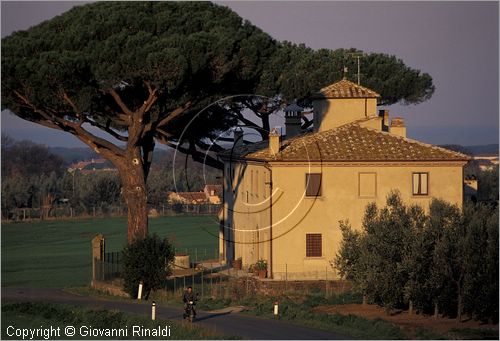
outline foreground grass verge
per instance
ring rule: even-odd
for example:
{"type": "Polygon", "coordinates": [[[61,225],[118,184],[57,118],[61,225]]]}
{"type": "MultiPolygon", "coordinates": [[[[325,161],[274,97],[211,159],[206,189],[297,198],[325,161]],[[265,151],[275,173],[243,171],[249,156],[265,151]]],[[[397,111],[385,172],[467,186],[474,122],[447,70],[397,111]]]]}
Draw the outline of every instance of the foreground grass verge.
{"type": "Polygon", "coordinates": [[[451,329],[449,333],[454,337],[458,339],[466,339],[470,340],[474,339],[495,340],[499,340],[499,330],[489,329],[465,328],[459,329],[454,328],[456,329],[451,329]]]}
{"type": "MultiPolygon", "coordinates": [[[[319,329],[329,330],[360,339],[484,339],[498,339],[498,330],[482,328],[454,328],[443,334],[427,328],[419,327],[414,332],[410,331],[382,318],[368,319],[362,316],[313,312],[312,308],[324,305],[358,304],[362,302],[362,296],[349,292],[331,296],[325,299],[324,295],[312,294],[307,295],[302,301],[288,297],[282,297],[279,301],[279,319],[292,323],[319,329]]],[[[250,308],[244,313],[267,318],[274,319],[273,310],[274,300],[253,297],[236,301],[229,299],[205,299],[200,302],[199,307],[206,310],[216,309],[233,305],[243,305],[250,308]]]]}
{"type": "Polygon", "coordinates": [[[244,313],[264,318],[275,319],[313,328],[331,331],[351,337],[363,339],[404,339],[407,337],[399,327],[391,323],[381,319],[371,320],[361,317],[353,315],[329,314],[321,314],[312,312],[311,308],[323,304],[331,304],[356,303],[361,300],[361,296],[350,293],[346,293],[339,295],[333,295],[329,298],[319,295],[307,295],[304,300],[299,301],[295,299],[287,297],[282,297],[279,301],[279,316],[276,318],[273,313],[274,300],[269,298],[265,299],[255,297],[234,301],[230,299],[211,299],[209,298],[201,300],[198,306],[201,309],[207,310],[218,309],[232,305],[243,305],[250,308],[244,313]]]}
{"type": "MultiPolygon", "coordinates": [[[[312,308],[319,306],[326,305],[358,304],[362,302],[362,296],[350,292],[346,292],[325,298],[323,294],[312,293],[300,299],[286,296],[279,298],[279,320],[299,325],[336,332],[344,335],[362,339],[455,339],[498,339],[498,330],[483,328],[454,328],[443,334],[429,328],[419,327],[412,331],[408,330],[382,318],[376,319],[369,319],[354,315],[332,314],[313,312],[312,308]]],[[[252,296],[236,300],[229,298],[216,299],[209,297],[201,298],[198,304],[198,309],[206,311],[216,310],[227,307],[241,305],[249,309],[242,313],[269,319],[275,319],[273,312],[274,300],[260,296],[252,296]]],[[[178,307],[182,306],[180,293],[175,294],[161,290],[152,294],[150,299],[162,304],[178,307]]],[[[81,295],[128,301],[132,299],[116,297],[88,287],[66,289],[67,291],[81,295]]]]}
{"type": "MultiPolygon", "coordinates": [[[[16,329],[30,328],[34,329],[41,328],[60,327],[60,333],[53,332],[49,339],[223,339],[222,336],[200,326],[178,322],[157,320],[153,321],[146,317],[114,311],[83,309],[68,305],[61,305],[45,303],[14,303],[2,305],[2,339],[19,339],[23,338],[14,334],[16,329]],[[127,330],[126,336],[124,331],[113,336],[101,335],[91,335],[85,334],[92,330],[114,330],[127,330]],[[150,330],[150,335],[133,335],[133,326],[141,326],[137,331],[150,330]],[[72,338],[65,334],[65,326],[74,326],[76,333],[72,338]],[[154,335],[153,330],[170,330],[170,336],[162,335],[154,335]],[[13,327],[8,329],[9,325],[13,327]]],[[[46,339],[44,335],[38,335],[33,339],[46,339]]]]}

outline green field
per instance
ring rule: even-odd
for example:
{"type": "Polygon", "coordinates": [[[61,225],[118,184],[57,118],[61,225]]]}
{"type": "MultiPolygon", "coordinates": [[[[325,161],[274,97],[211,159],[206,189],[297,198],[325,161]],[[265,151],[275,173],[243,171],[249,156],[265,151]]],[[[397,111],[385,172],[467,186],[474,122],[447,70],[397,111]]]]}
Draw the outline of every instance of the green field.
{"type": "MultiPolygon", "coordinates": [[[[126,242],[126,218],[109,218],[66,221],[48,221],[42,222],[2,224],[1,231],[1,238],[2,252],[1,256],[2,272],[2,286],[33,287],[64,287],[89,285],[91,278],[91,239],[98,233],[102,233],[106,241],[106,252],[121,251],[126,242]]],[[[196,251],[198,258],[214,258],[218,248],[218,224],[215,217],[209,216],[175,216],[150,219],[150,233],[156,233],[163,237],[168,237],[180,252],[188,251],[193,257],[196,251]]]]}

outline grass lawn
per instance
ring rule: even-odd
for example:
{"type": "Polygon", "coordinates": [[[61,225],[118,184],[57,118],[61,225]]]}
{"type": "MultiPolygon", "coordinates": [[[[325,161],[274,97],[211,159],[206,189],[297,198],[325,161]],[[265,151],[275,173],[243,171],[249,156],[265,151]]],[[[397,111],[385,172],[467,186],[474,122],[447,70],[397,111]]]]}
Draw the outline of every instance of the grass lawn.
{"type": "MultiPolygon", "coordinates": [[[[2,305],[2,339],[19,339],[23,337],[15,334],[15,329],[29,329],[36,330],[42,327],[46,329],[51,327],[55,329],[59,328],[59,332],[53,332],[48,339],[180,339],[222,339],[221,335],[197,325],[192,325],[180,322],[164,321],[159,320],[153,321],[148,317],[107,310],[94,310],[79,308],[68,305],[60,305],[44,303],[17,303],[2,305]],[[158,329],[171,332],[169,336],[156,336],[151,331],[149,336],[133,335],[133,326],[142,326],[142,330],[149,330],[158,329]],[[113,336],[87,334],[92,330],[96,329],[105,333],[106,330],[115,331],[113,336]],[[65,333],[65,326],[75,326],[75,333],[74,337],[68,337],[65,333]]],[[[37,335],[34,339],[43,339],[50,335],[48,329],[45,335],[37,335]]],[[[30,339],[30,335],[26,335],[25,339],[30,339]]]]}
{"type": "MultiPolygon", "coordinates": [[[[120,251],[126,243],[126,237],[127,231],[126,218],[110,218],[108,219],[95,219],[2,224],[1,231],[2,263],[2,286],[35,287],[57,287],[84,286],[89,284],[91,279],[91,240],[95,234],[102,233],[106,241],[106,252],[120,251]]],[[[156,233],[160,236],[169,238],[180,252],[187,251],[194,256],[195,249],[197,249],[198,259],[207,258],[214,258],[218,248],[218,224],[215,217],[209,216],[174,216],[150,219],[150,233],[156,233]]]]}

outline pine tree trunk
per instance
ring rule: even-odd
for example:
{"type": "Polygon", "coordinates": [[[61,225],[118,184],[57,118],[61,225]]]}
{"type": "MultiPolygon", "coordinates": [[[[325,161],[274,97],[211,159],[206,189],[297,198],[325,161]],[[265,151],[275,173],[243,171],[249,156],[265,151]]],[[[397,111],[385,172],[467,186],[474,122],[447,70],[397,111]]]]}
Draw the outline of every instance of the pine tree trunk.
{"type": "Polygon", "coordinates": [[[438,303],[435,303],[434,306],[434,315],[433,317],[437,319],[438,317],[439,312],[439,308],[438,303]]]}
{"type": "Polygon", "coordinates": [[[367,296],[364,294],[362,299],[362,303],[363,305],[367,305],[367,296]]]}
{"type": "Polygon", "coordinates": [[[409,315],[413,315],[413,302],[411,299],[409,302],[409,315]]]}
{"type": "Polygon", "coordinates": [[[139,148],[135,148],[133,151],[127,154],[126,161],[122,169],[119,169],[122,182],[122,188],[123,194],[128,210],[128,222],[127,239],[129,244],[136,239],[141,239],[146,237],[148,233],[147,191],[143,167],[139,148]]]}

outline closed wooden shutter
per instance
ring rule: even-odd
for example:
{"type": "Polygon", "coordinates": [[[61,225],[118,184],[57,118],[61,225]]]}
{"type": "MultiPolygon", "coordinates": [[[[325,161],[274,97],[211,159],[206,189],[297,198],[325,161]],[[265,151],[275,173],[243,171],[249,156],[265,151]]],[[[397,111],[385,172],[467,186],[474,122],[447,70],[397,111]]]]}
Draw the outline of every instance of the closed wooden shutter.
{"type": "Polygon", "coordinates": [[[306,175],[306,196],[321,196],[321,173],[309,173],[307,174],[306,175]]]}
{"type": "Polygon", "coordinates": [[[322,255],[322,234],[306,234],[306,257],[321,257],[322,255]]]}

